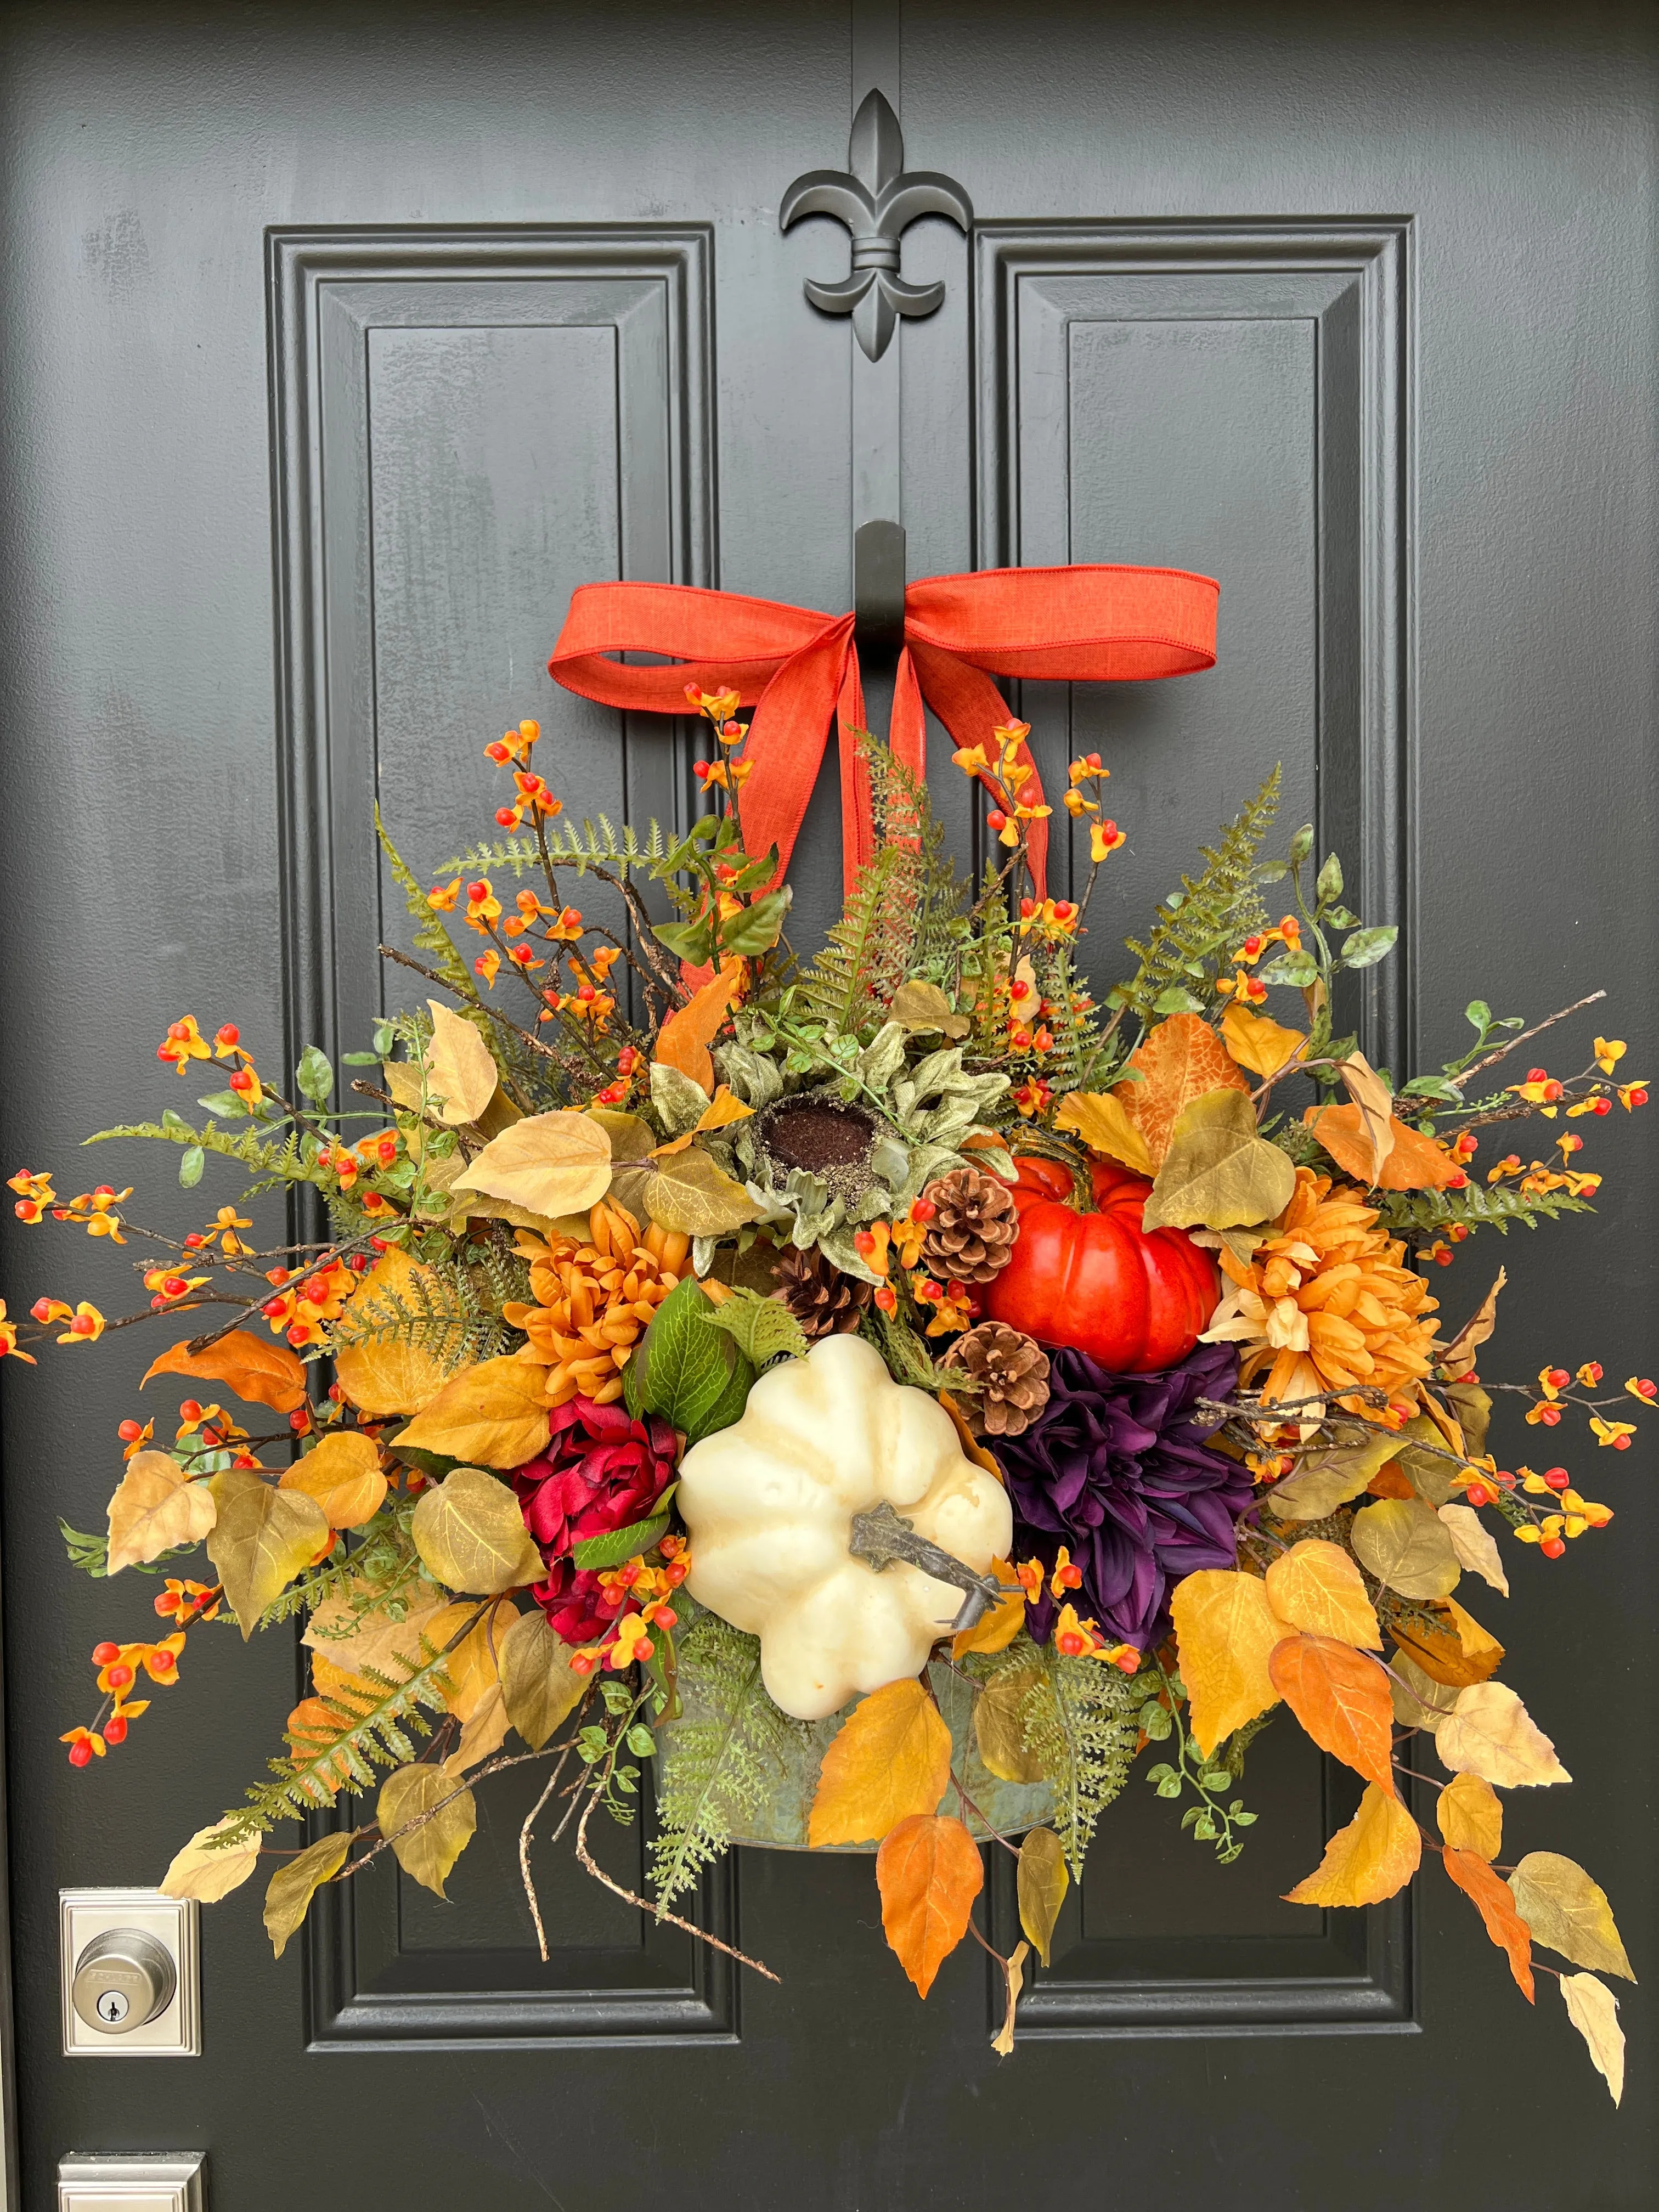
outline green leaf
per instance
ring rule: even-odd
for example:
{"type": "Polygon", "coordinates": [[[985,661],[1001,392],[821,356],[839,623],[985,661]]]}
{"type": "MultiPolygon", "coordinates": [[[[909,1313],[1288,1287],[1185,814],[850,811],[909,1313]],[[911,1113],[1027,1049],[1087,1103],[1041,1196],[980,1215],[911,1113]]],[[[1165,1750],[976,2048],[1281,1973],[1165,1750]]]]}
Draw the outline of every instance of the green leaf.
{"type": "Polygon", "coordinates": [[[666,1532],[670,1521],[665,1504],[676,1486],[669,1485],[658,1511],[650,1517],[575,1543],[571,1553],[577,1568],[599,1571],[616,1567],[649,1550],[666,1532]]]}
{"type": "Polygon", "coordinates": [[[1145,1228],[1207,1226],[1217,1231],[1270,1220],[1287,1205],[1296,1188],[1295,1169],[1287,1153],[1258,1136],[1255,1111],[1246,1093],[1227,1089],[1206,1094],[1188,1104],[1176,1121],[1170,1146],[1145,1207],[1145,1228]]]}
{"type": "Polygon", "coordinates": [[[1471,1001],[1466,1008],[1465,1018],[1483,1036],[1492,1024],[1491,1008],[1487,1003],[1478,999],[1471,1001]]]}
{"type": "Polygon", "coordinates": [[[1315,839],[1315,831],[1313,824],[1304,824],[1293,835],[1289,849],[1289,855],[1291,865],[1296,866],[1306,860],[1312,849],[1315,839]]]}
{"type": "Polygon", "coordinates": [[[1368,967],[1380,962],[1395,946],[1400,933],[1395,925],[1358,930],[1343,940],[1340,954],[1346,965],[1352,969],[1368,967]]]}
{"type": "Polygon", "coordinates": [[[1281,984],[1304,988],[1317,980],[1319,972],[1316,962],[1307,952],[1297,951],[1276,959],[1260,970],[1260,980],[1271,985],[1281,984]]]}
{"type": "Polygon", "coordinates": [[[698,965],[705,964],[711,957],[713,950],[711,926],[708,918],[690,922],[653,924],[653,933],[661,944],[678,958],[698,965]]]}
{"type": "Polygon", "coordinates": [[[189,1126],[175,1110],[170,1108],[164,1108],[161,1116],[161,1127],[170,1135],[179,1133],[190,1134],[189,1126]]]}
{"type": "Polygon", "coordinates": [[[630,1380],[636,1366],[643,1370],[637,1388],[637,1412],[656,1413],[694,1443],[738,1419],[755,1376],[753,1369],[729,1334],[714,1325],[712,1307],[695,1279],[688,1276],[660,1305],[628,1371],[630,1380]]]}
{"type": "Polygon", "coordinates": [[[313,1044],[305,1048],[295,1072],[296,1085],[304,1097],[319,1104],[325,1103],[331,1095],[334,1086],[334,1071],[327,1057],[313,1044]]]}
{"type": "Polygon", "coordinates": [[[781,1299],[763,1297],[750,1290],[734,1287],[730,1297],[710,1312],[714,1326],[730,1334],[748,1361],[757,1370],[781,1354],[805,1358],[809,1344],[799,1322],[781,1299]]]}
{"type": "Polygon", "coordinates": [[[199,1097],[197,1103],[205,1110],[217,1116],[224,1117],[242,1115],[249,1110],[238,1094],[228,1089],[218,1093],[199,1097]]]}
{"type": "Polygon", "coordinates": [[[1261,884],[1271,884],[1279,882],[1285,878],[1289,872],[1288,865],[1284,862],[1272,862],[1262,865],[1256,870],[1256,881],[1261,884]]]}
{"type": "Polygon", "coordinates": [[[342,1064],[348,1066],[377,1066],[386,1055],[378,1051],[369,1052],[350,1052],[341,1054],[342,1064]]]}
{"type": "Polygon", "coordinates": [[[192,1145],[181,1154],[179,1167],[179,1180],[182,1188],[192,1188],[200,1182],[204,1169],[205,1152],[200,1145],[192,1145]]]}
{"type": "Polygon", "coordinates": [[[1160,992],[1153,1000],[1152,1011],[1162,1017],[1179,1012],[1204,1012],[1205,1003],[1184,987],[1175,986],[1160,992]]]}
{"type": "Polygon", "coordinates": [[[1327,857],[1319,872],[1316,884],[1316,894],[1321,905],[1340,897],[1344,885],[1344,875],[1340,858],[1334,853],[1327,857]]]}
{"type": "Polygon", "coordinates": [[[720,934],[722,951],[737,955],[754,957],[775,945],[793,896],[792,888],[786,884],[757,898],[724,923],[720,934]]]}
{"type": "Polygon", "coordinates": [[[1411,1079],[1403,1085],[1401,1095],[1431,1097],[1459,1106],[1464,1103],[1462,1093],[1451,1083],[1438,1076],[1421,1076],[1411,1079]]]}

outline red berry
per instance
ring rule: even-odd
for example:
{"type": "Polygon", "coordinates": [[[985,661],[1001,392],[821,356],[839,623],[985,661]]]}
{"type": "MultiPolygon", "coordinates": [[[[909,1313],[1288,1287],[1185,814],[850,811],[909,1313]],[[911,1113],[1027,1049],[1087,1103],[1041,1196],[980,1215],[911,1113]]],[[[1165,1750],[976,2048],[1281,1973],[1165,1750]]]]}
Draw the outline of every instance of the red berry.
{"type": "Polygon", "coordinates": [[[485,879],[478,879],[467,884],[468,901],[477,902],[486,900],[489,896],[489,885],[485,879]]]}
{"type": "Polygon", "coordinates": [[[228,1023],[222,1025],[216,1033],[215,1044],[227,1048],[235,1047],[240,1042],[240,1029],[235,1024],[228,1023]]]}
{"type": "Polygon", "coordinates": [[[288,1341],[295,1350],[301,1347],[308,1341],[309,1331],[307,1325],[296,1322],[289,1327],[286,1333],[288,1341]]]}
{"type": "Polygon", "coordinates": [[[69,1760],[72,1766],[81,1769],[89,1764],[93,1755],[90,1741],[83,1738],[72,1743],[69,1750],[69,1760]]]}
{"type": "Polygon", "coordinates": [[[310,1429],[311,1419],[308,1410],[303,1407],[289,1413],[289,1427],[298,1433],[304,1434],[310,1429]]]}
{"type": "Polygon", "coordinates": [[[176,1606],[188,1603],[187,1600],[177,1599],[169,1592],[164,1591],[154,1600],[154,1609],[160,1616],[166,1618],[172,1615],[176,1606]]]}
{"type": "Polygon", "coordinates": [[[999,833],[1006,826],[1007,817],[1001,809],[993,809],[987,815],[988,826],[994,831],[999,833]]]}
{"type": "Polygon", "coordinates": [[[283,1297],[277,1297],[266,1301],[260,1309],[264,1317],[273,1321],[278,1319],[287,1309],[287,1301],[283,1297]]]}
{"type": "Polygon", "coordinates": [[[142,1427],[137,1421],[128,1419],[120,1424],[118,1431],[118,1437],[124,1442],[135,1442],[143,1433],[142,1427]]]}
{"type": "Polygon", "coordinates": [[[181,1419],[192,1423],[201,1420],[204,1409],[199,1402],[191,1398],[181,1401],[179,1410],[181,1419]]]}
{"type": "Polygon", "coordinates": [[[1603,1095],[1599,1095],[1591,1101],[1591,1111],[1599,1116],[1604,1116],[1612,1110],[1612,1100],[1603,1095]]]}
{"type": "Polygon", "coordinates": [[[591,1003],[596,996],[595,989],[591,984],[584,983],[579,987],[576,995],[579,1000],[583,1003],[591,1003]]]}
{"type": "Polygon", "coordinates": [[[228,1078],[228,1087],[234,1092],[240,1094],[246,1093],[252,1089],[254,1079],[251,1072],[246,1069],[238,1069],[228,1078]]]}
{"type": "Polygon", "coordinates": [[[508,807],[503,807],[496,811],[495,818],[499,826],[505,828],[517,827],[518,817],[515,810],[508,807]]]}
{"type": "Polygon", "coordinates": [[[116,1712],[105,1723],[102,1732],[106,1743],[118,1745],[125,1740],[129,1725],[127,1719],[122,1714],[116,1712]]]}
{"type": "Polygon", "coordinates": [[[1547,1379],[1551,1387],[1558,1389],[1564,1389],[1571,1379],[1568,1370],[1557,1367],[1550,1370],[1547,1379]]]}
{"type": "Polygon", "coordinates": [[[1468,1176],[1465,1171],[1459,1170],[1447,1179],[1447,1187],[1455,1189],[1462,1189],[1467,1188],[1468,1183],[1468,1176]]]}
{"type": "Polygon", "coordinates": [[[925,1197],[916,1199],[910,1210],[913,1221],[925,1224],[936,1217],[938,1209],[936,1204],[925,1197]]]}
{"type": "Polygon", "coordinates": [[[1566,1468],[1560,1467],[1555,1467],[1544,1471],[1542,1479],[1551,1490],[1558,1492],[1565,1491],[1571,1485],[1571,1477],[1566,1468]]]}
{"type": "Polygon", "coordinates": [[[1022,918],[1029,919],[1036,914],[1036,907],[1035,900],[1027,896],[1021,899],[1019,909],[1022,918]]]}
{"type": "Polygon", "coordinates": [[[1075,909],[1069,901],[1060,900],[1054,902],[1054,911],[1055,918],[1062,921],[1070,919],[1075,909]]]}
{"type": "Polygon", "coordinates": [[[96,1645],[92,1653],[93,1662],[100,1668],[110,1664],[119,1657],[119,1647],[112,1642],[105,1641],[96,1645]]]}
{"type": "Polygon", "coordinates": [[[186,1235],[183,1241],[185,1249],[191,1250],[200,1249],[207,1240],[203,1233],[193,1232],[186,1235]]]}
{"type": "Polygon", "coordinates": [[[119,1690],[130,1685],[133,1680],[133,1669],[124,1664],[110,1665],[107,1669],[107,1686],[113,1690],[119,1690]]]}
{"type": "Polygon", "coordinates": [[[155,1674],[165,1674],[172,1672],[176,1665],[175,1656],[172,1652],[163,1649],[155,1651],[151,1656],[149,1662],[151,1672],[155,1674]]]}
{"type": "Polygon", "coordinates": [[[1541,1067],[1534,1067],[1528,1070],[1526,1079],[1528,1083],[1541,1083],[1548,1080],[1547,1070],[1541,1067]]]}
{"type": "Polygon", "coordinates": [[[1542,1540],[1540,1547],[1543,1556],[1552,1559],[1560,1558],[1566,1548],[1564,1540],[1558,1535],[1542,1540]]]}
{"type": "Polygon", "coordinates": [[[594,1655],[583,1651],[576,1651],[571,1657],[568,1663],[572,1671],[585,1676],[592,1671],[595,1662],[594,1655]]]}
{"type": "Polygon", "coordinates": [[[1632,1107],[1645,1105],[1650,1098],[1647,1089],[1638,1086],[1631,1090],[1628,1095],[1632,1107]]]}
{"type": "Polygon", "coordinates": [[[1496,1493],[1485,1484],[1478,1482],[1470,1482],[1465,1491],[1465,1503],[1473,1507],[1480,1507],[1494,1502],[1496,1493]]]}
{"type": "Polygon", "coordinates": [[[389,1248],[389,1241],[375,1235],[369,1239],[371,1248],[377,1252],[384,1254],[389,1248]]]}

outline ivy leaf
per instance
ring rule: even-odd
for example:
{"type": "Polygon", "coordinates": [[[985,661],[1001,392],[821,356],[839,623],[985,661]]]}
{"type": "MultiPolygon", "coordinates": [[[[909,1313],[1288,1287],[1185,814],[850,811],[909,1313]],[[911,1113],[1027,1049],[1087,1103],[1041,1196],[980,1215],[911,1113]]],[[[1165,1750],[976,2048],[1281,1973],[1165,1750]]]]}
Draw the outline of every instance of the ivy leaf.
{"type": "Polygon", "coordinates": [[[1334,854],[1330,854],[1319,869],[1316,883],[1316,902],[1322,907],[1340,897],[1344,886],[1344,875],[1340,858],[1334,854]]]}
{"type": "Polygon", "coordinates": [[[1358,930],[1344,939],[1340,950],[1342,963],[1350,969],[1361,969],[1377,963],[1395,947],[1399,933],[1396,926],[1382,926],[1358,930]]]}
{"type": "Polygon", "coordinates": [[[919,1680],[896,1680],[860,1700],[830,1745],[821,1766],[809,1824],[810,1846],[879,1841],[911,1816],[933,1814],[949,1782],[951,1747],[950,1732],[919,1680]]]}
{"type": "Polygon", "coordinates": [[[532,1750],[540,1751],[580,1702],[588,1685],[588,1678],[576,1673],[570,1665],[574,1650],[553,1630],[538,1607],[520,1616],[509,1628],[500,1649],[500,1674],[508,1720],[532,1750]]]}
{"type": "Polygon", "coordinates": [[[545,1368],[513,1358],[500,1358],[470,1365],[449,1379],[398,1438],[398,1448],[431,1453],[479,1467],[512,1469],[525,1464],[547,1446],[550,1419],[545,1403],[545,1368]]]}
{"type": "Polygon", "coordinates": [[[371,1439],[358,1431],[342,1431],[326,1436],[307,1454],[284,1471],[279,1480],[279,1488],[301,1492],[315,1499],[335,1529],[361,1527],[373,1518],[386,1498],[388,1481],[380,1465],[380,1453],[371,1439]]]}
{"type": "Polygon", "coordinates": [[[337,1832],[325,1836],[278,1869],[267,1888],[264,1912],[264,1928],[273,1944],[275,1957],[280,1959],[289,1940],[303,1923],[316,1889],[336,1875],[345,1862],[356,1832],[337,1832]]]}
{"type": "Polygon", "coordinates": [[[545,1218],[586,1212],[604,1196],[612,1176],[611,1140],[607,1130],[592,1116],[574,1110],[562,1109],[526,1117],[509,1126],[483,1148],[450,1187],[511,1202],[545,1218]]]}
{"type": "Polygon", "coordinates": [[[1561,1989],[1571,2023],[1584,2039],[1594,2065],[1606,2081],[1616,2107],[1621,2101],[1625,2072],[1625,2037],[1618,2024],[1618,1999],[1591,1973],[1561,1976],[1561,1989]]]}
{"type": "Polygon", "coordinates": [[[1378,1903],[1394,1895],[1410,1881],[1420,1860],[1421,1836],[1415,1820],[1394,1795],[1368,1783],[1354,1820],[1330,1839],[1319,1868],[1285,1895],[1285,1901],[1322,1906],[1355,1906],[1378,1903]]]}
{"type": "Polygon", "coordinates": [[[1299,950],[1278,957],[1259,970],[1260,980],[1272,985],[1285,985],[1304,989],[1319,980],[1318,964],[1310,954],[1299,950]]]}
{"type": "Polygon", "coordinates": [[[1509,1878],[1516,1905],[1536,1941],[1579,1966],[1635,1980],[1607,1894],[1574,1861],[1553,1852],[1528,1853],[1509,1878]]]}
{"type": "Polygon", "coordinates": [[[203,1541],[214,1528],[217,1516],[215,1498],[206,1483],[191,1483],[184,1469],[166,1453],[146,1449],[133,1455],[109,1504],[106,1573],[112,1576],[126,1566],[145,1565],[169,1551],[191,1547],[203,1541]]]}
{"type": "Polygon", "coordinates": [[[414,1764],[396,1769],[380,1787],[376,1808],[378,1824],[404,1871],[441,1899],[447,1875],[476,1831],[476,1802],[471,1790],[433,1765],[414,1764]]]}
{"type": "Polygon", "coordinates": [[[204,1169],[205,1152],[200,1145],[193,1145],[182,1151],[179,1159],[178,1173],[180,1187],[192,1189],[200,1182],[204,1169]]]}
{"type": "Polygon", "coordinates": [[[726,1298],[711,1309],[709,1318],[714,1326],[730,1334],[750,1364],[758,1369],[781,1354],[805,1358],[809,1344],[800,1323],[781,1298],[766,1297],[740,1287],[733,1287],[726,1298]]]}
{"type": "Polygon", "coordinates": [[[320,1505],[303,1493],[270,1486],[246,1471],[229,1469],[211,1478],[217,1521],[207,1540],[208,1553],[246,1642],[250,1638],[263,1613],[290,1581],[325,1548],[332,1534],[320,1505]]]}
{"type": "Polygon", "coordinates": [[[1234,1571],[1203,1570],[1186,1577],[1174,1590],[1170,1606],[1179,1647],[1181,1673],[1189,1697],[1191,1732],[1200,1753],[1206,1758],[1235,1730],[1278,1702],[1280,1695],[1269,1671],[1270,1655],[1285,1637],[1285,1624],[1274,1611],[1263,1582],[1253,1576],[1234,1571]]]}
{"type": "Polygon", "coordinates": [[[877,1856],[877,1875],[887,1941],[922,1998],[928,1994],[940,1964],[963,1939],[984,1878],[980,1852],[963,1823],[953,1817],[917,1814],[901,1820],[888,1834],[877,1856]]]}
{"type": "Polygon", "coordinates": [[[1265,1588],[1273,1610],[1289,1626],[1316,1635],[1378,1652],[1383,1648],[1381,1632],[1359,1569],[1340,1546],[1321,1540],[1304,1540],[1274,1559],[1266,1573],[1265,1588]]]}
{"type": "Polygon", "coordinates": [[[544,1571],[540,1553],[524,1522],[517,1498],[507,1484],[477,1468],[462,1466],[422,1494],[410,1521],[410,1535],[427,1571],[448,1589],[475,1595],[495,1595],[539,1580],[544,1571]]]}
{"type": "Polygon", "coordinates": [[[1443,1764],[1452,1772],[1474,1772],[1498,1787],[1543,1786],[1570,1782],[1571,1778],[1558,1759],[1553,1745],[1534,1723],[1520,1698],[1506,1686],[1489,1680],[1462,1689],[1452,1713],[1436,1731],[1436,1748],[1443,1764]]]}
{"type": "Polygon", "coordinates": [[[230,1332],[201,1352],[191,1353],[188,1340],[174,1345],[155,1359],[141,1379],[140,1388],[159,1374],[177,1374],[222,1382],[241,1398],[283,1413],[292,1413],[306,1401],[306,1368],[289,1347],[240,1329],[230,1332]]]}
{"type": "Polygon", "coordinates": [[[1063,1849],[1057,1836],[1045,1826],[1030,1830],[1020,1845],[1018,1870],[1018,1899],[1021,1925],[1046,1969],[1051,1965],[1050,1949],[1059,1913],[1071,1883],[1063,1849]]]}
{"type": "Polygon", "coordinates": [[[652,933],[671,953],[690,965],[699,966],[706,963],[712,955],[714,933],[712,915],[694,921],[673,923],[659,922],[652,924],[652,933]]]}
{"type": "Polygon", "coordinates": [[[1507,1955],[1513,1977],[1529,2002],[1534,2002],[1534,1978],[1531,1965],[1531,1936],[1527,1923],[1518,1914],[1510,1888],[1481,1856],[1447,1844],[1441,1853],[1449,1877],[1475,1903],[1489,1936],[1507,1955]]]}
{"type": "Polygon", "coordinates": [[[1254,1109],[1245,1091],[1216,1090],[1187,1105],[1176,1122],[1173,1136],[1143,1213],[1144,1228],[1205,1226],[1218,1230],[1256,1224],[1276,1216],[1287,1205],[1296,1188],[1295,1168],[1286,1152],[1259,1137],[1254,1109]]]}
{"type": "Polygon", "coordinates": [[[1381,1664],[1334,1638],[1301,1634],[1284,1640],[1273,1653],[1268,1664],[1272,1683],[1315,1742],[1380,1789],[1392,1795],[1395,1788],[1391,1761],[1393,1716],[1388,1677],[1381,1664]]]}
{"type": "Polygon", "coordinates": [[[173,1858],[159,1887],[164,1895],[206,1902],[218,1901],[250,1878],[257,1869],[260,1854],[258,1832],[252,1833],[235,1847],[211,1848],[207,1839],[237,1824],[235,1814],[227,1814],[220,1820],[197,1832],[173,1858]]]}
{"type": "Polygon", "coordinates": [[[1447,1598],[1462,1577],[1451,1535],[1431,1506],[1414,1496],[1410,1498],[1385,1498],[1362,1509],[1354,1517],[1349,1535],[1356,1558],[1378,1580],[1402,1596],[1419,1599],[1447,1598]]]}
{"type": "Polygon", "coordinates": [[[478,1027],[435,1000],[428,1000],[434,1032],[423,1060],[432,1095],[431,1103],[443,1122],[455,1126],[476,1122],[489,1105],[499,1084],[499,1072],[478,1027]]]}
{"type": "Polygon", "coordinates": [[[1477,1774],[1459,1774],[1441,1791],[1436,1808],[1437,1822],[1444,1844],[1473,1854],[1490,1863],[1496,1858],[1502,1844],[1503,1806],[1491,1785],[1477,1774]]]}

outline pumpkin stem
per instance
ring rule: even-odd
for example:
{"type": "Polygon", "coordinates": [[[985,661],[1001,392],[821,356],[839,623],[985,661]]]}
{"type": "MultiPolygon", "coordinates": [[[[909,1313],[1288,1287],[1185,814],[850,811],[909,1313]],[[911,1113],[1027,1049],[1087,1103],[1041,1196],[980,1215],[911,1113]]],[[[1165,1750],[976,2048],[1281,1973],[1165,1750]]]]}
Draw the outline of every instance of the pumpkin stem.
{"type": "Polygon", "coordinates": [[[878,1573],[898,1559],[915,1565],[932,1577],[963,1590],[963,1603],[950,1629],[959,1634],[974,1626],[992,1604],[1000,1602],[1007,1593],[994,1577],[979,1575],[964,1563],[915,1532],[913,1523],[901,1516],[886,1499],[851,1518],[848,1548],[851,1554],[878,1573]]]}

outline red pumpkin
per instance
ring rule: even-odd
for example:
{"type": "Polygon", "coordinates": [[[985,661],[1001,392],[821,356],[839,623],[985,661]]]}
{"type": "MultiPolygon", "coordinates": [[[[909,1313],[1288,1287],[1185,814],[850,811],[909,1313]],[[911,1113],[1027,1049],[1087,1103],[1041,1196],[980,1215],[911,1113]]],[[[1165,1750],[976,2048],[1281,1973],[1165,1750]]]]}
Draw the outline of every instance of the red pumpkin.
{"type": "Polygon", "coordinates": [[[985,1314],[1053,1346],[1078,1348],[1115,1373],[1152,1372],[1176,1365],[1192,1352],[1218,1299],[1219,1275],[1216,1261],[1179,1229],[1143,1230],[1141,1213],[1152,1184],[1115,1163],[1098,1161],[1091,1165],[1096,1211],[1076,1211],[1070,1171],[1056,1161],[1022,1156],[1013,1191],[1021,1224],[1011,1260],[982,1294],[985,1314]]]}

